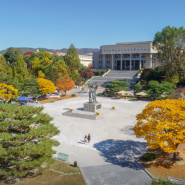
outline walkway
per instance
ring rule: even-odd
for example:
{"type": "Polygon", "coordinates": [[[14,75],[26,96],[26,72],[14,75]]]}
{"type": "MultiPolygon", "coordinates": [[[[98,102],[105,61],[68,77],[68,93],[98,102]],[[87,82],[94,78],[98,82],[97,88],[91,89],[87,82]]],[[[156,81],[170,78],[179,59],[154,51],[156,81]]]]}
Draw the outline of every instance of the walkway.
{"type": "Polygon", "coordinates": [[[57,152],[61,152],[69,155],[69,162],[73,164],[75,160],[81,168],[83,175],[87,185],[142,185],[151,183],[151,179],[134,161],[135,158],[140,156],[147,148],[145,140],[141,138],[136,138],[132,129],[136,122],[135,116],[147,105],[147,102],[101,97],[97,97],[97,101],[102,102],[103,109],[100,113],[100,119],[94,120],[90,120],[65,116],[61,114],[72,108],[76,111],[83,112],[83,103],[88,101],[88,97],[77,97],[72,100],[68,99],[42,105],[45,107],[44,112],[46,112],[54,118],[53,123],[60,129],[61,133],[53,138],[57,139],[60,143],[60,146],[54,148],[57,152]],[[84,144],[83,139],[85,135],[91,133],[91,141],[86,145],[84,144]],[[117,108],[113,111],[112,109],[113,104],[117,108]]]}

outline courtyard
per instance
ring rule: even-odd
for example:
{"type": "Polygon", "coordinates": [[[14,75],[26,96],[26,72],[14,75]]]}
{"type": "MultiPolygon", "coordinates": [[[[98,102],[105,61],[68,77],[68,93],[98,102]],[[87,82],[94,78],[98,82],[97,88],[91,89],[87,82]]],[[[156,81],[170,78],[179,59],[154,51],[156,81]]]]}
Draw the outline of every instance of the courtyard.
{"type": "MultiPolygon", "coordinates": [[[[76,161],[81,170],[85,180],[88,185],[114,184],[115,185],[125,184],[132,185],[151,184],[151,178],[136,164],[134,160],[145,152],[148,148],[144,139],[136,137],[132,129],[136,123],[136,114],[140,113],[149,102],[143,101],[131,100],[102,97],[97,97],[97,101],[102,103],[102,109],[96,120],[92,120],[88,119],[65,116],[65,112],[69,111],[69,108],[73,108],[73,112],[83,113],[83,104],[88,101],[88,96],[84,95],[84,96],[58,101],[54,103],[47,103],[42,105],[45,107],[44,111],[54,118],[53,122],[59,129],[62,132],[54,138],[60,142],[60,146],[53,148],[58,152],[64,153],[69,155],[69,162],[73,164],[76,161]],[[84,144],[84,136],[90,134],[91,134],[91,139],[90,143],[84,144]],[[114,111],[112,105],[116,107],[114,111]]],[[[95,113],[87,113],[92,115],[95,113]]]]}

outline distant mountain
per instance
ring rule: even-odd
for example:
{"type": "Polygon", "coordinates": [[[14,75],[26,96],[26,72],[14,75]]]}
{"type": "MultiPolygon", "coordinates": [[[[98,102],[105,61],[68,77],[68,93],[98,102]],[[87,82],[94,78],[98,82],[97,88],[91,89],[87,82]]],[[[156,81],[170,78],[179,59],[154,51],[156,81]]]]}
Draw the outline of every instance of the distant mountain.
{"type": "MultiPolygon", "coordinates": [[[[53,49],[41,48],[31,48],[21,47],[20,49],[22,50],[23,54],[27,52],[34,52],[38,49],[43,49],[45,51],[53,50],[58,51],[62,51],[66,52],[69,50],[65,48],[64,48],[60,50],[53,49]]],[[[101,51],[99,49],[89,48],[82,48],[80,49],[76,48],[78,53],[83,54],[91,53],[101,51]]],[[[3,50],[1,52],[3,55],[5,53],[7,49],[3,50]]]]}

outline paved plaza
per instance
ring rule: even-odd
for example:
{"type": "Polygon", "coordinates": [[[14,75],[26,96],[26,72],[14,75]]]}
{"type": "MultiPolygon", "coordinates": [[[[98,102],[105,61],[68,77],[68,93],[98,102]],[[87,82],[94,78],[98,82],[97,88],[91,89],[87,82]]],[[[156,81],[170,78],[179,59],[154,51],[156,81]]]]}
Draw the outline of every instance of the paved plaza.
{"type": "MultiPolygon", "coordinates": [[[[142,138],[136,138],[132,129],[136,123],[136,114],[140,113],[149,102],[143,101],[131,100],[102,97],[97,97],[97,101],[102,103],[103,108],[96,120],[92,120],[65,116],[65,112],[69,111],[69,108],[73,108],[75,112],[83,112],[83,104],[88,101],[88,96],[84,95],[76,98],[59,101],[52,103],[42,104],[45,108],[44,111],[54,118],[53,123],[60,129],[61,133],[53,138],[57,139],[60,143],[60,146],[53,148],[58,152],[64,153],[69,155],[69,162],[72,163],[77,162],[81,169],[85,180],[88,185],[142,185],[151,183],[151,179],[134,161],[135,158],[140,156],[143,152],[147,150],[146,141],[142,138]],[[91,141],[86,146],[84,143],[84,136],[90,134],[91,134],[91,141]],[[110,107],[116,106],[115,111],[110,107]]],[[[91,115],[95,113],[87,113],[91,115]]]]}

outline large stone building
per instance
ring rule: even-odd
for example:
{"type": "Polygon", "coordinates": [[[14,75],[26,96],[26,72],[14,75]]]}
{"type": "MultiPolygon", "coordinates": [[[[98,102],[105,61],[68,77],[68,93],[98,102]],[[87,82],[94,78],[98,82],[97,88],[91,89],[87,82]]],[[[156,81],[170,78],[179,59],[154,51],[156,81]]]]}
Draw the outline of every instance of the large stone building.
{"type": "Polygon", "coordinates": [[[152,41],[146,41],[144,42],[136,42],[120,43],[116,43],[116,45],[104,45],[100,47],[100,52],[93,52],[93,68],[109,68],[113,70],[138,70],[142,68],[155,68],[157,65],[157,61],[151,58],[154,57],[156,57],[155,56],[157,52],[156,48],[152,46],[152,41]]]}
{"type": "MultiPolygon", "coordinates": [[[[82,65],[87,66],[90,64],[92,64],[92,54],[78,54],[80,61],[82,65]]],[[[64,56],[68,53],[60,51],[50,50],[51,51],[47,51],[50,52],[52,54],[56,53],[57,55],[62,56],[64,56]]]]}

